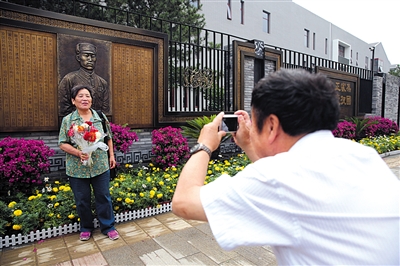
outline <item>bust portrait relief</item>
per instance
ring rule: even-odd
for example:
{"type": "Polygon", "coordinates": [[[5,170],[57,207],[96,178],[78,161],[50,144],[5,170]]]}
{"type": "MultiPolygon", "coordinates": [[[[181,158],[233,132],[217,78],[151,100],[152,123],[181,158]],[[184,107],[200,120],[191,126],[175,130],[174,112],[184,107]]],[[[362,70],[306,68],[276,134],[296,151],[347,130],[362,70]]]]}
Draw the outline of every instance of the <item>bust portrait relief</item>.
{"type": "MultiPolygon", "coordinates": [[[[75,110],[75,108],[71,101],[71,89],[76,85],[87,85],[93,88],[93,100],[92,109],[99,110],[106,114],[110,114],[111,109],[110,106],[110,90],[108,81],[103,77],[97,73],[97,69],[103,67],[103,71],[109,69],[102,64],[99,66],[99,58],[98,47],[93,42],[76,40],[75,42],[69,42],[70,46],[74,46],[74,54],[66,54],[61,51],[58,52],[65,58],[59,60],[59,68],[62,69],[63,67],[62,61],[64,61],[66,66],[72,67],[72,63],[73,61],[75,70],[69,72],[63,76],[58,86],[59,104],[59,115],[63,116],[67,115],[75,110]]],[[[69,47],[69,51],[71,51],[71,47],[69,47]]],[[[103,62],[105,61],[103,57],[103,62]]]]}

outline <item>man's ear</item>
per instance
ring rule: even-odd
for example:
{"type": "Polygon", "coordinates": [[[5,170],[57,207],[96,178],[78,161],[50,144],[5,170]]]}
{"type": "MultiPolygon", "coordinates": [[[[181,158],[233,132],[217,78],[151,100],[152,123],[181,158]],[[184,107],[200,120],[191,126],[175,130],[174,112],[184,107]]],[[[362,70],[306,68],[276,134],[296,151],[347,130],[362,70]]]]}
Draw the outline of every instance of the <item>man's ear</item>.
{"type": "Polygon", "coordinates": [[[265,126],[268,133],[268,139],[269,143],[273,143],[275,141],[279,134],[280,127],[280,123],[279,119],[276,115],[272,114],[267,117],[264,127],[265,126]]]}

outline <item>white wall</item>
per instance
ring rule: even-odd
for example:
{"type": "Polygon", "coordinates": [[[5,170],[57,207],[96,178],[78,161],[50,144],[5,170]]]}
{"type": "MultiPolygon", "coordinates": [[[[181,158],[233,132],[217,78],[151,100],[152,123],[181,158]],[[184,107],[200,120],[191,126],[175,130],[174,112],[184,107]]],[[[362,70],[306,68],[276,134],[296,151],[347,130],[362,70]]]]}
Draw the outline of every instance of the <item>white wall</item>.
{"type": "MultiPolygon", "coordinates": [[[[244,0],[244,24],[241,24],[241,4],[240,0],[231,0],[232,20],[227,20],[227,4],[228,0],[200,0],[202,7],[202,12],[205,16],[207,29],[218,31],[251,40],[253,39],[262,40],[267,45],[275,46],[300,52],[335,61],[338,61],[337,52],[337,40],[348,45],[350,48],[346,52],[346,56],[349,60],[351,65],[365,68],[365,58],[368,57],[368,64],[367,68],[370,69],[371,63],[372,53],[369,48],[374,44],[369,44],[341,29],[328,21],[305,9],[292,1],[285,0],[263,1],[252,1],[244,0]],[[270,33],[263,32],[263,10],[270,12],[270,33]],[[310,33],[309,42],[309,47],[305,47],[304,42],[304,29],[308,29],[310,33]],[[315,51],[313,47],[313,34],[316,33],[315,51]],[[325,53],[325,39],[328,39],[328,46],[327,53],[325,53]],[[358,51],[358,61],[356,57],[358,51]]],[[[375,58],[382,59],[384,72],[390,71],[390,63],[382,45],[378,45],[375,50],[375,58]]]]}

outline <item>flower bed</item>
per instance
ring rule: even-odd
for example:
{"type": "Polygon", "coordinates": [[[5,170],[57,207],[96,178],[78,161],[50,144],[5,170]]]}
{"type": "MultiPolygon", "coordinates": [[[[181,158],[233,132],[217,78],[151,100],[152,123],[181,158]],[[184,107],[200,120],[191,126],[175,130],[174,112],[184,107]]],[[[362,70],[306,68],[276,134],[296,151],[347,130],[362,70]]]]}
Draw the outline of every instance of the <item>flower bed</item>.
{"type": "MultiPolygon", "coordinates": [[[[80,227],[79,223],[75,222],[76,223],[56,227],[45,229],[33,231],[26,235],[19,234],[10,236],[0,237],[0,249],[7,247],[24,244],[45,239],[63,235],[76,232],[79,232],[80,227]]],[[[159,207],[153,208],[148,208],[136,211],[132,211],[116,214],[115,217],[116,223],[119,223],[147,217],[171,211],[171,203],[166,203],[159,207]]],[[[96,228],[100,227],[96,218],[93,222],[95,227],[96,228]]]]}
{"type": "MultiPolygon", "coordinates": [[[[79,231],[79,219],[76,212],[72,192],[68,184],[61,184],[58,180],[51,184],[46,179],[43,187],[38,186],[32,195],[20,195],[11,193],[3,194],[0,204],[0,248],[21,244],[79,231]]],[[[164,160],[155,160],[154,164],[134,166],[129,164],[120,167],[118,176],[111,181],[110,188],[117,223],[145,217],[169,211],[171,210],[170,202],[174,193],[178,178],[184,162],[177,162],[174,157],[167,157],[171,152],[176,154],[177,150],[171,150],[164,144],[171,134],[171,130],[160,130],[152,132],[159,137],[153,137],[153,147],[160,147],[158,156],[164,160]]],[[[354,138],[354,131],[361,128],[360,125],[369,125],[370,132],[385,132],[391,136],[377,136],[360,139],[359,142],[364,145],[373,147],[384,157],[393,153],[393,151],[400,150],[400,136],[397,125],[386,119],[373,118],[379,122],[369,124],[362,122],[355,126],[343,123],[334,133],[346,138],[354,138]]],[[[230,158],[211,160],[209,164],[205,184],[212,182],[222,174],[234,175],[250,163],[246,155],[239,154],[230,158]]],[[[183,158],[187,151],[187,142],[178,142],[183,158]]],[[[134,132],[130,132],[132,137],[130,141],[135,141],[134,132]]],[[[99,226],[96,219],[94,219],[95,227],[99,226]]],[[[179,136],[179,130],[174,133],[179,136]]]]}

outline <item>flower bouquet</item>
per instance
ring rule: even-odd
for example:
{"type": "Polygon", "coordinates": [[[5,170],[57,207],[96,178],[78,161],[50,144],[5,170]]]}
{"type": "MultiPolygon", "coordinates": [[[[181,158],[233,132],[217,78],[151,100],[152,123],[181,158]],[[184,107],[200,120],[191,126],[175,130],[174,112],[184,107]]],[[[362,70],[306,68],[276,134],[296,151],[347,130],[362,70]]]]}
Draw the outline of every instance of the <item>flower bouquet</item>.
{"type": "Polygon", "coordinates": [[[106,151],[110,148],[104,143],[99,141],[102,137],[103,139],[105,135],[98,131],[98,129],[94,127],[92,122],[87,121],[80,125],[72,124],[68,132],[68,136],[71,137],[72,141],[78,145],[78,149],[80,149],[83,153],[87,153],[89,156],[89,160],[81,160],[83,165],[91,166],[92,162],[91,153],[99,148],[106,151]]]}

